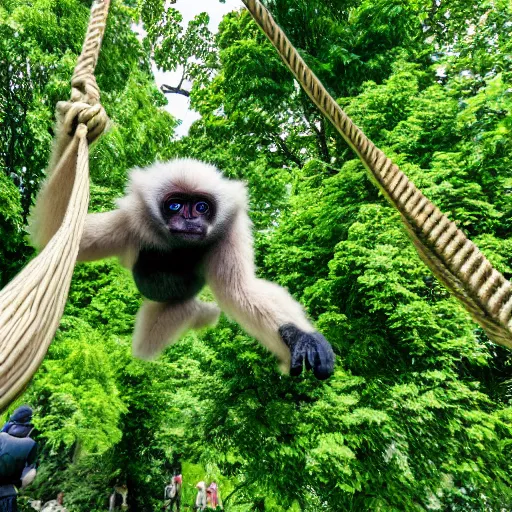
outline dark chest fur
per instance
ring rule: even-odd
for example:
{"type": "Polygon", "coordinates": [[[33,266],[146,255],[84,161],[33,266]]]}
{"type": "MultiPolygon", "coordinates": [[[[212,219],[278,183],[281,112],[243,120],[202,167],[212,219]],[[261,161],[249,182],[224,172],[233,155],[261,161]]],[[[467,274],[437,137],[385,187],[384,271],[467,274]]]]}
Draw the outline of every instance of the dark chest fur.
{"type": "Polygon", "coordinates": [[[160,251],[152,249],[142,249],[132,270],[135,283],[141,294],[148,299],[158,302],[176,303],[195,297],[205,284],[204,263],[209,247],[194,247],[192,248],[177,248],[166,251],[160,251]]]}

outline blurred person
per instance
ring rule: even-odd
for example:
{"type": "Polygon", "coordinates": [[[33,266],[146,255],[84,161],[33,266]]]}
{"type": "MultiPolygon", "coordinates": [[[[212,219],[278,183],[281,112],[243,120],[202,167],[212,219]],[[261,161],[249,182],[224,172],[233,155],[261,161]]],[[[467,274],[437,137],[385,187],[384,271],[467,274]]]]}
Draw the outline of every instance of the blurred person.
{"type": "Polygon", "coordinates": [[[216,510],[218,507],[222,507],[219,493],[217,484],[215,482],[211,482],[211,483],[207,490],[207,503],[208,507],[209,507],[216,510]]]}
{"type": "Polygon", "coordinates": [[[170,512],[174,512],[175,509],[176,512],[180,512],[181,502],[181,495],[182,475],[178,474],[173,477],[170,482],[165,488],[164,493],[164,510],[170,512]]]}
{"type": "Polygon", "coordinates": [[[33,429],[32,420],[33,410],[27,405],[22,405],[16,409],[0,432],[0,512],[18,512],[17,497],[18,489],[27,487],[35,478],[36,474],[37,443],[29,437],[33,429]]]}
{"type": "Polygon", "coordinates": [[[196,498],[194,509],[201,511],[205,510],[207,505],[206,486],[204,481],[200,481],[196,486],[198,490],[198,492],[196,498]]]}

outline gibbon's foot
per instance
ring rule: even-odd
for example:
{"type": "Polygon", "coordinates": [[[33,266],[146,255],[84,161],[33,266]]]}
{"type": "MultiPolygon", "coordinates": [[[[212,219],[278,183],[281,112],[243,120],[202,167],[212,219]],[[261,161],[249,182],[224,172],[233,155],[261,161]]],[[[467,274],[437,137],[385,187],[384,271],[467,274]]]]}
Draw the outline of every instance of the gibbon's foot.
{"type": "Polygon", "coordinates": [[[307,370],[313,369],[314,376],[320,380],[325,380],[333,373],[335,356],[330,344],[320,332],[304,332],[292,324],[285,324],[279,328],[279,333],[281,337],[290,350],[291,354],[291,362],[290,375],[297,376],[301,374],[304,362],[307,370]]]}

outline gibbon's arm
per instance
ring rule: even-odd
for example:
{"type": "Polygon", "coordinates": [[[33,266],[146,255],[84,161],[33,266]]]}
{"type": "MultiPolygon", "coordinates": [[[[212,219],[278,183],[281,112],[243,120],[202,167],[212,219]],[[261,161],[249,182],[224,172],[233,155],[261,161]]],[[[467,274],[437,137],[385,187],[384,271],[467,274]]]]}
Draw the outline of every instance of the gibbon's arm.
{"type": "Polygon", "coordinates": [[[125,213],[121,208],[107,212],[99,213],[91,213],[87,215],[83,233],[81,238],[77,260],[80,261],[90,261],[102,259],[114,256],[123,256],[129,253],[131,246],[129,224],[125,213]]]}
{"type": "MultiPolygon", "coordinates": [[[[29,222],[29,230],[33,245],[39,249],[43,249],[59,228],[63,220],[73,185],[73,169],[57,168],[55,173],[50,175],[38,195],[29,222]],[[69,180],[57,180],[56,176],[62,172],[69,174],[69,180]]],[[[125,213],[119,209],[108,212],[88,214],[86,218],[84,229],[80,243],[78,261],[87,261],[100,259],[112,256],[122,256],[129,248],[129,231],[125,213]]]]}
{"type": "Polygon", "coordinates": [[[281,371],[295,375],[299,375],[305,362],[307,370],[311,368],[317,378],[324,379],[332,375],[334,363],[334,354],[330,345],[322,335],[318,333],[307,319],[302,308],[285,289],[273,283],[256,278],[255,274],[252,238],[249,219],[245,213],[238,213],[230,231],[214,250],[207,263],[207,280],[222,309],[239,323],[246,331],[257,339],[279,358],[281,371]]]}
{"type": "Polygon", "coordinates": [[[47,178],[43,184],[32,209],[29,221],[29,230],[31,241],[36,248],[43,249],[59,228],[62,223],[73,187],[75,175],[74,170],[74,162],[70,158],[61,159],[64,153],[76,153],[78,141],[72,137],[78,122],[87,124],[90,131],[94,131],[100,119],[101,105],[90,106],[79,102],[58,102],[57,107],[57,113],[56,134],[47,173],[47,178]]]}
{"type": "MultiPolygon", "coordinates": [[[[55,173],[50,175],[38,195],[31,213],[29,224],[29,231],[33,245],[40,250],[44,248],[59,228],[63,220],[73,185],[73,170],[57,168],[55,173]],[[56,175],[62,172],[69,174],[69,180],[57,180],[56,175]]],[[[126,253],[129,248],[130,232],[128,228],[129,223],[123,210],[117,209],[112,211],[103,213],[93,213],[87,215],[80,244],[78,256],[78,261],[88,261],[100,259],[112,256],[120,256],[126,253]]]]}
{"type": "MultiPolygon", "coordinates": [[[[69,139],[67,136],[62,137],[58,136],[52,154],[51,163],[48,169],[48,177],[44,182],[36,198],[36,202],[31,211],[29,222],[29,231],[32,244],[40,250],[44,248],[59,228],[62,223],[73,187],[74,181],[74,162],[69,162],[68,158],[61,160],[60,165],[56,165],[57,161],[69,139]]],[[[76,147],[71,143],[66,151],[76,151],[76,147]]]]}

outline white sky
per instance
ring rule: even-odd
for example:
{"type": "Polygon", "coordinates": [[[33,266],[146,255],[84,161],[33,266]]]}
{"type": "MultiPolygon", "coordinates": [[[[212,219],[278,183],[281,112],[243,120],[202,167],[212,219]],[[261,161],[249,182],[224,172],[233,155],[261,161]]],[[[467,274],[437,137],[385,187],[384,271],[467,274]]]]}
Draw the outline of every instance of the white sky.
{"type": "MultiPolygon", "coordinates": [[[[219,24],[223,16],[227,13],[234,10],[239,9],[243,6],[241,0],[228,0],[223,4],[216,0],[177,0],[176,4],[172,6],[176,8],[181,12],[183,19],[184,26],[196,15],[202,12],[207,12],[210,17],[210,23],[209,27],[212,32],[216,32],[219,24]]],[[[189,99],[184,96],[176,94],[166,94],[168,101],[168,105],[166,108],[173,116],[182,121],[182,123],[176,130],[177,135],[180,137],[187,134],[191,123],[200,117],[197,113],[189,110],[189,99]]],[[[165,73],[160,72],[154,68],[155,78],[158,86],[164,83],[173,86],[177,86],[181,76],[179,72],[165,73]]]]}

